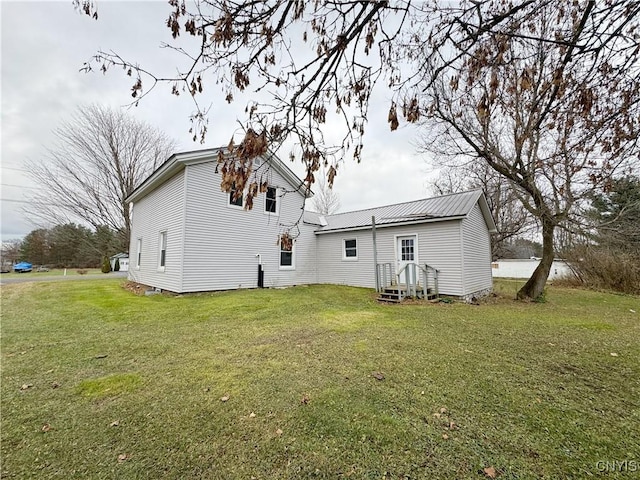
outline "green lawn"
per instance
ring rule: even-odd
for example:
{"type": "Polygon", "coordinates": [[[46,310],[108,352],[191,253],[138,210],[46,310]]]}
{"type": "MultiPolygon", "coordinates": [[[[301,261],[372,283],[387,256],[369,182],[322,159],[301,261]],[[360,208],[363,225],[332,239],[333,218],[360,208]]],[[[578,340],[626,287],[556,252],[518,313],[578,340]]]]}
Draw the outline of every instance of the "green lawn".
{"type": "MultiPolygon", "coordinates": [[[[545,304],[521,304],[501,296],[479,306],[456,304],[377,305],[370,290],[332,286],[319,286],[178,296],[137,297],[122,289],[120,279],[105,281],[19,284],[2,287],[2,421],[1,430],[2,478],[244,478],[248,479],[299,478],[487,478],[483,470],[492,467],[500,478],[634,478],[640,469],[640,298],[550,287],[545,304]]],[[[498,286],[512,297],[514,286],[505,281],[498,286]]]]}
{"type": "MultiPolygon", "coordinates": [[[[65,269],[59,269],[51,269],[47,272],[39,272],[35,271],[22,273],[17,273],[12,271],[9,273],[5,273],[1,274],[2,278],[32,278],[56,276],[65,276],[65,269]]],[[[66,270],[66,276],[76,276],[80,275],[77,271],[84,271],[83,275],[93,275],[102,274],[101,269],[91,268],[86,269],[70,268],[66,270]]]]}

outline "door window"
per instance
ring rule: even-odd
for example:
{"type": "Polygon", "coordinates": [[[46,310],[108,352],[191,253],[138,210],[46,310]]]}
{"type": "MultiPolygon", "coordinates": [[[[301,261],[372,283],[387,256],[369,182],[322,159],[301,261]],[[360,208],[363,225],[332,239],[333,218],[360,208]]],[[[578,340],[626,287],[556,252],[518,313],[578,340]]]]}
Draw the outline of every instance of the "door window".
{"type": "Polygon", "coordinates": [[[414,261],[414,241],[413,237],[408,239],[401,239],[401,261],[414,261]]]}

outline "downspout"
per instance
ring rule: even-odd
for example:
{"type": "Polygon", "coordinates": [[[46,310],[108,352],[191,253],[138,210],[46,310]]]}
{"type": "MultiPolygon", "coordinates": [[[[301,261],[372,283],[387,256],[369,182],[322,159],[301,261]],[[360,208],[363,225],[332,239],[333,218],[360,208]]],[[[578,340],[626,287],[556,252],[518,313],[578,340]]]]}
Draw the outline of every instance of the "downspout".
{"type": "Polygon", "coordinates": [[[377,267],[377,250],[376,229],[375,216],[372,216],[372,230],[373,252],[373,264],[374,268],[375,284],[376,292],[380,292],[380,288],[377,267]]]}

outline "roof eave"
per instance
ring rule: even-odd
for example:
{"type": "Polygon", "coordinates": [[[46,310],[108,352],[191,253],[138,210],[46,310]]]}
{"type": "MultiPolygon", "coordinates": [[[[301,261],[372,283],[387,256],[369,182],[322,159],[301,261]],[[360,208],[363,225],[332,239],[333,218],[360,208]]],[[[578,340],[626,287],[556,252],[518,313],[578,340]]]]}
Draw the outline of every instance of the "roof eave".
{"type": "MultiPolygon", "coordinates": [[[[440,217],[434,218],[413,220],[409,221],[393,222],[380,224],[376,224],[376,229],[400,226],[413,225],[424,223],[433,223],[454,220],[461,220],[465,218],[465,215],[458,215],[456,216],[440,217]]],[[[362,230],[371,230],[373,225],[369,224],[367,225],[363,225],[334,229],[326,229],[316,230],[314,234],[323,234],[344,232],[362,230]]]]}
{"type": "MultiPolygon", "coordinates": [[[[217,154],[222,148],[216,148],[212,149],[200,150],[178,153],[174,154],[136,188],[125,200],[127,202],[134,202],[142,198],[188,165],[210,162],[217,162],[217,154]]],[[[279,173],[302,195],[308,198],[313,197],[313,192],[305,186],[303,181],[296,176],[286,165],[273,154],[269,152],[265,157],[269,162],[270,167],[275,169],[279,173]],[[273,158],[273,162],[269,161],[273,158]]]]}
{"type": "Polygon", "coordinates": [[[484,218],[487,225],[488,231],[493,234],[498,233],[497,227],[494,220],[489,207],[484,193],[482,193],[478,199],[478,203],[480,207],[484,218]]]}

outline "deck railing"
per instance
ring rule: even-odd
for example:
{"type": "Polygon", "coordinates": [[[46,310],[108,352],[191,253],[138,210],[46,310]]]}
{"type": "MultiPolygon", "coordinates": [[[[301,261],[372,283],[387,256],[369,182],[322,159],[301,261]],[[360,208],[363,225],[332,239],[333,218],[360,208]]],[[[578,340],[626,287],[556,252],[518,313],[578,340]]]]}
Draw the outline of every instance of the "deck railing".
{"type": "Polygon", "coordinates": [[[382,292],[386,288],[394,284],[395,278],[393,271],[393,263],[380,263],[376,265],[376,272],[377,280],[376,284],[378,289],[378,292],[382,292]]]}
{"type": "Polygon", "coordinates": [[[391,263],[382,263],[376,265],[376,270],[378,290],[380,292],[393,285],[397,286],[399,298],[401,300],[406,297],[415,297],[420,298],[431,294],[437,297],[439,294],[439,289],[438,282],[439,270],[434,267],[427,264],[421,265],[414,263],[408,263],[394,275],[393,270],[394,265],[391,263]]]}

